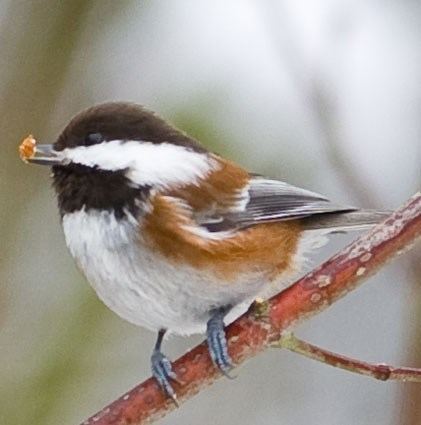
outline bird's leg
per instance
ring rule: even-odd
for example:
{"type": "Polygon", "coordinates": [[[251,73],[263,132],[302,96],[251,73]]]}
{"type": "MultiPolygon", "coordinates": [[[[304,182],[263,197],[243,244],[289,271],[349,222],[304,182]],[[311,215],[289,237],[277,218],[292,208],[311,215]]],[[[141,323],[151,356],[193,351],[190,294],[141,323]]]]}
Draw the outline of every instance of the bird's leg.
{"type": "Polygon", "coordinates": [[[173,372],[171,363],[165,355],[161,351],[161,347],[164,336],[166,332],[166,329],[159,329],[158,335],[154,349],[151,358],[151,365],[152,373],[159,385],[168,397],[169,396],[177,406],[177,399],[176,394],[170,383],[170,379],[178,381],[177,380],[176,374],[173,372]]]}
{"type": "Polygon", "coordinates": [[[232,378],[228,373],[233,367],[231,359],[228,353],[228,349],[224,326],[224,318],[225,316],[231,308],[231,306],[227,306],[216,309],[211,312],[211,317],[207,323],[207,339],[209,352],[215,366],[226,376],[232,378]]]}

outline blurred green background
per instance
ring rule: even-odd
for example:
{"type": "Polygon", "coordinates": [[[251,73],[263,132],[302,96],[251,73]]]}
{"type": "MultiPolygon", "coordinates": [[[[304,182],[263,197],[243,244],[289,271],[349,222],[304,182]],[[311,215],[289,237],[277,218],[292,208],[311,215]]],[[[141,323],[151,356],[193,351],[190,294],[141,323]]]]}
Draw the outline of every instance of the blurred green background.
{"type": "MultiPolygon", "coordinates": [[[[0,425],[77,424],[149,375],[149,356],[155,336],[120,320],[101,304],[76,268],[65,246],[47,170],[21,164],[16,151],[20,140],[30,132],[42,143],[51,143],[73,114],[90,105],[107,100],[130,100],[147,105],[215,150],[258,172],[283,179],[323,193],[340,202],[364,206],[394,209],[419,188],[421,156],[421,4],[413,1],[256,1],[99,1],[3,0],[0,4],[0,232],[0,425]]],[[[267,352],[240,368],[236,381],[222,380],[162,421],[166,424],[203,423],[230,424],[392,424],[419,425],[421,421],[421,389],[417,385],[376,382],[275,350],[267,352]]],[[[384,269],[372,282],[299,329],[298,334],[326,348],[363,359],[421,367],[421,275],[419,249],[384,269]]],[[[173,359],[201,338],[168,340],[165,350],[173,359]]],[[[315,263],[348,241],[349,237],[335,237],[331,245],[313,257],[315,263]]]]}

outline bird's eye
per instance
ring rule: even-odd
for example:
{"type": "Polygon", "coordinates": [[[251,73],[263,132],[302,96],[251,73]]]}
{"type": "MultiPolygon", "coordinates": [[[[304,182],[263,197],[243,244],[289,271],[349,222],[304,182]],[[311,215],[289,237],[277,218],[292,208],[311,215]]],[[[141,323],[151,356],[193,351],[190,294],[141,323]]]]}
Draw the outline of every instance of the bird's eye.
{"type": "Polygon", "coordinates": [[[85,139],[85,145],[88,146],[100,143],[104,140],[102,134],[98,133],[90,133],[92,134],[88,134],[85,139]]]}

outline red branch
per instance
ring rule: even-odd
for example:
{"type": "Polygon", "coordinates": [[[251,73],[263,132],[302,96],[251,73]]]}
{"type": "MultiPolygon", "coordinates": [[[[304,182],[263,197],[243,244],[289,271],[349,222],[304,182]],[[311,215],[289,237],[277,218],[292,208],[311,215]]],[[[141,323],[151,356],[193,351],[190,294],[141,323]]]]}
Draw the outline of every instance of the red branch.
{"type": "Polygon", "coordinates": [[[394,380],[406,382],[421,382],[421,369],[402,367],[395,367],[385,364],[373,364],[332,352],[304,341],[299,339],[290,333],[285,332],[277,343],[273,344],[274,347],[284,348],[309,358],[332,366],[380,380],[384,381],[389,380],[394,380]]]}
{"type": "MultiPolygon", "coordinates": [[[[227,328],[227,336],[230,355],[235,365],[242,363],[268,347],[279,339],[282,332],[319,313],[355,288],[392,258],[407,250],[421,234],[421,194],[418,193],[382,223],[378,225],[317,268],[296,282],[296,283],[257,308],[252,308],[227,328]]],[[[83,425],[137,425],[152,422],[162,417],[175,408],[174,404],[164,396],[153,378],[149,378],[84,422],[83,425]]],[[[206,344],[202,343],[184,355],[173,363],[173,368],[182,383],[174,383],[174,387],[180,404],[222,376],[214,367],[209,356],[206,344]]]]}

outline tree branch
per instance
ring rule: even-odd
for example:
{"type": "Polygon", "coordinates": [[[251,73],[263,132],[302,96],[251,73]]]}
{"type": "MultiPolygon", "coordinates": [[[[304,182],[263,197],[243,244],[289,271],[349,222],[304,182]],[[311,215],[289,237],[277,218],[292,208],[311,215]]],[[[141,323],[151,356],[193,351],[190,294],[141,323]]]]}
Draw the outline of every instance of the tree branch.
{"type": "Polygon", "coordinates": [[[421,369],[402,367],[397,368],[384,364],[371,364],[357,359],[353,359],[324,349],[299,339],[293,333],[284,332],[278,341],[271,345],[274,347],[283,348],[317,361],[352,372],[371,377],[382,381],[393,380],[408,382],[421,382],[421,369]]]}
{"type": "MultiPolygon", "coordinates": [[[[237,365],[254,356],[279,340],[281,333],[319,313],[354,289],[391,259],[411,247],[421,234],[421,193],[418,193],[382,223],[378,225],[291,286],[268,301],[253,307],[229,326],[226,330],[229,350],[233,363],[237,365]]],[[[166,398],[153,378],[149,378],[82,424],[111,425],[137,425],[151,422],[162,417],[175,408],[174,404],[166,398]]],[[[221,374],[215,369],[209,356],[206,343],[203,342],[173,363],[173,368],[182,383],[174,383],[174,387],[180,404],[219,378],[221,374]]]]}

